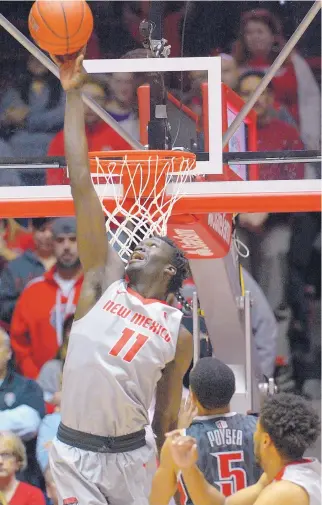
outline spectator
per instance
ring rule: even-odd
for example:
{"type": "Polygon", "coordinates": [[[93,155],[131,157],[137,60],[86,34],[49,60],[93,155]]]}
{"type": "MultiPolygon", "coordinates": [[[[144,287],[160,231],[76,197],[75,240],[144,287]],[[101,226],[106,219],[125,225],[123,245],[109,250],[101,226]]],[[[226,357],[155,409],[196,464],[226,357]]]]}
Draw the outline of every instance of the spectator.
{"type": "MultiPolygon", "coordinates": [[[[299,126],[302,139],[307,149],[318,149],[320,138],[320,96],[319,89],[309,66],[306,62],[297,52],[293,51],[286,62],[272,80],[275,96],[275,106],[285,105],[299,126]]],[[[253,69],[267,71],[285,44],[281,22],[269,11],[265,9],[254,9],[243,14],[240,29],[240,35],[233,49],[233,53],[239,66],[243,71],[253,69]]]]}
{"type": "Polygon", "coordinates": [[[48,466],[45,471],[44,474],[46,486],[46,489],[47,495],[51,502],[51,505],[59,505],[56,487],[51,473],[50,467],[48,466]]]}
{"type": "Polygon", "coordinates": [[[45,363],[41,369],[37,381],[44,393],[44,397],[45,401],[59,407],[60,405],[60,396],[62,377],[62,371],[67,352],[69,337],[74,317],[74,314],[69,314],[64,321],[63,330],[63,339],[62,344],[59,349],[56,358],[45,363]]]}
{"type": "MultiPolygon", "coordinates": [[[[103,121],[88,107],[84,105],[85,111],[86,133],[89,147],[89,152],[94,151],[126,150],[131,149],[128,143],[121,138],[112,128],[103,121]]],[[[83,86],[83,92],[96,101],[103,108],[106,104],[106,97],[104,85],[97,81],[90,80],[83,86]]],[[[64,135],[62,129],[54,138],[49,147],[48,156],[64,156],[64,135]]],[[[47,184],[68,184],[68,178],[64,175],[64,171],[60,169],[49,169],[47,172],[47,184]]]]}
{"type": "MultiPolygon", "coordinates": [[[[17,186],[22,185],[21,179],[16,170],[12,169],[0,169],[0,186],[17,186]]],[[[4,139],[0,138],[0,158],[9,158],[13,157],[13,152],[9,144],[4,139]]]]}
{"type": "Polygon", "coordinates": [[[45,498],[42,492],[34,486],[18,480],[16,475],[19,471],[24,470],[27,466],[27,457],[25,448],[18,436],[10,432],[2,431],[0,434],[0,490],[8,505],[45,505],[45,498]]]}
{"type": "Polygon", "coordinates": [[[32,236],[25,228],[20,225],[13,219],[0,219],[0,257],[2,257],[5,262],[10,261],[14,259],[28,249],[34,249],[34,245],[32,236]]]}
{"type": "Polygon", "coordinates": [[[232,90],[236,90],[238,86],[239,74],[238,66],[236,61],[234,57],[228,54],[220,53],[221,61],[222,82],[229,86],[232,90]]]}
{"type": "MultiPolygon", "coordinates": [[[[26,68],[19,69],[19,79],[17,79],[16,91],[19,95],[13,95],[11,100],[7,100],[7,107],[6,111],[24,111],[26,114],[19,114],[17,120],[14,117],[11,122],[11,131],[10,144],[16,156],[33,156],[44,155],[53,136],[62,127],[64,114],[64,95],[56,79],[47,68],[42,65],[34,56],[29,55],[26,64],[26,68]]],[[[13,93],[9,88],[8,93],[13,93]]]]}
{"type": "MultiPolygon", "coordinates": [[[[287,271],[287,255],[289,247],[290,235],[289,216],[285,214],[264,214],[240,214],[238,219],[239,225],[243,230],[239,230],[242,240],[248,247],[250,254],[248,261],[244,260],[244,264],[261,287],[276,316],[285,306],[285,297],[284,288],[287,271]]],[[[257,123],[258,151],[281,150],[295,150],[303,149],[303,145],[296,129],[289,125],[271,116],[270,109],[274,99],[272,86],[270,84],[255,104],[254,109],[257,114],[257,123]]],[[[303,178],[304,168],[302,164],[286,164],[280,165],[276,164],[268,165],[260,166],[260,178],[266,180],[285,179],[298,179],[303,178]]],[[[250,71],[241,76],[239,82],[239,93],[246,102],[253,93],[263,77],[263,73],[258,71],[250,71]]]]}
{"type": "Polygon", "coordinates": [[[45,362],[54,358],[62,342],[63,322],[65,317],[70,313],[74,313],[79,296],[83,278],[77,249],[76,236],[76,218],[58,218],[52,225],[52,231],[54,239],[54,253],[57,261],[56,265],[43,276],[35,279],[25,288],[18,301],[13,315],[11,327],[11,339],[18,367],[22,374],[31,378],[37,378],[41,368],[45,362]]]}
{"type": "Polygon", "coordinates": [[[108,84],[111,95],[107,102],[105,107],[107,111],[115,120],[119,122],[122,127],[131,134],[134,138],[139,139],[139,125],[137,116],[134,110],[136,85],[134,73],[120,73],[112,73],[108,80],[108,84]]]}
{"type": "Polygon", "coordinates": [[[52,267],[56,260],[53,253],[53,244],[51,228],[51,219],[47,218],[32,218],[33,236],[33,240],[35,245],[35,249],[26,251],[19,257],[9,262],[3,271],[0,278],[0,319],[10,324],[15,305],[19,296],[28,283],[34,278],[39,276],[52,267]]]}
{"type": "Polygon", "coordinates": [[[28,457],[28,466],[21,475],[22,479],[40,486],[41,476],[35,457],[36,437],[41,420],[45,414],[45,408],[42,391],[39,385],[32,380],[23,377],[17,374],[9,364],[11,357],[10,340],[8,335],[4,330],[0,329],[0,379],[1,383],[0,392],[0,431],[10,431],[24,440],[28,457]]]}

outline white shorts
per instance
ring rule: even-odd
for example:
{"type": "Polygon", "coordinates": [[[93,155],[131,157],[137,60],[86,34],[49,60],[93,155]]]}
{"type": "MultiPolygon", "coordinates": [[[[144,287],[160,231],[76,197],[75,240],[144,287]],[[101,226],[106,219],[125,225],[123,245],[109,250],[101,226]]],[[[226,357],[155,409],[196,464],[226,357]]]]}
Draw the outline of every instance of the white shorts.
{"type": "Polygon", "coordinates": [[[156,450],[153,436],[150,431],[147,435],[147,445],[134,451],[123,453],[99,453],[86,451],[67,445],[55,438],[50,453],[50,466],[57,490],[59,505],[148,505],[152,479],[156,470],[156,450]]]}

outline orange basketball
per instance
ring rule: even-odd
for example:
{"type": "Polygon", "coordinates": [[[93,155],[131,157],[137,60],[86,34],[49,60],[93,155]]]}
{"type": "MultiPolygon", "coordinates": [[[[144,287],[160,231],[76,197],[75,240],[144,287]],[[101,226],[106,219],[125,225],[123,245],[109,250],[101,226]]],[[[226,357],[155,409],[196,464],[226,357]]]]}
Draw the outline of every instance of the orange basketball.
{"type": "Polygon", "coordinates": [[[75,53],[85,45],[90,37],[93,29],[93,18],[91,10],[85,0],[37,0],[33,5],[30,12],[28,22],[29,30],[32,37],[38,46],[49,53],[56,55],[63,55],[75,53]]]}

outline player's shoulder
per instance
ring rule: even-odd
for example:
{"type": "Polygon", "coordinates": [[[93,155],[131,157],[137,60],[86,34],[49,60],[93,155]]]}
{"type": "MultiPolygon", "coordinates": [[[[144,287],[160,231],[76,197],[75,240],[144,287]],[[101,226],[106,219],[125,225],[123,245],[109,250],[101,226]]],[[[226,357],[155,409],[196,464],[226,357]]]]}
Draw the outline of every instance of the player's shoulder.
{"type": "Polygon", "coordinates": [[[255,505],[272,505],[274,502],[274,505],[310,505],[310,501],[309,496],[305,489],[299,485],[289,481],[283,480],[279,481],[275,481],[270,484],[263,490],[258,499],[255,503],[255,505]]]}

